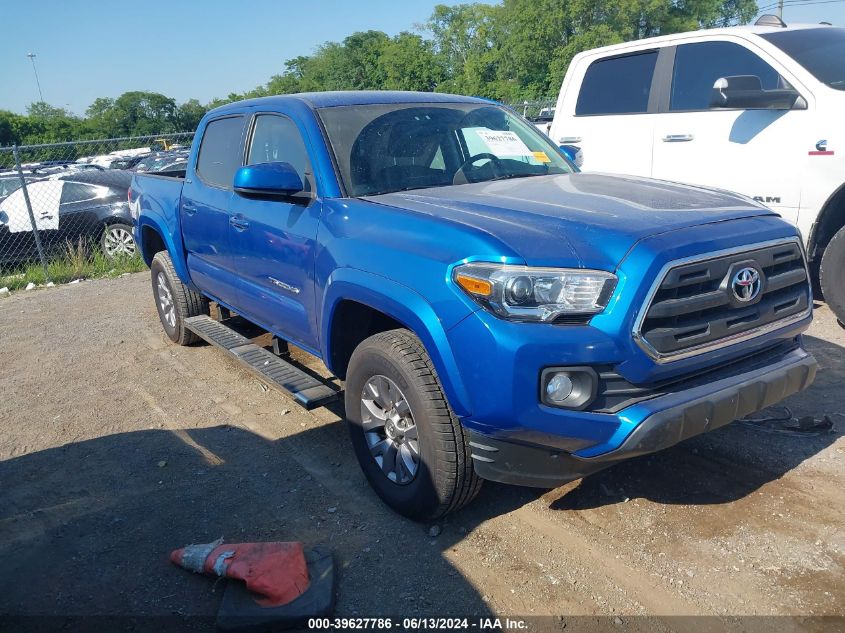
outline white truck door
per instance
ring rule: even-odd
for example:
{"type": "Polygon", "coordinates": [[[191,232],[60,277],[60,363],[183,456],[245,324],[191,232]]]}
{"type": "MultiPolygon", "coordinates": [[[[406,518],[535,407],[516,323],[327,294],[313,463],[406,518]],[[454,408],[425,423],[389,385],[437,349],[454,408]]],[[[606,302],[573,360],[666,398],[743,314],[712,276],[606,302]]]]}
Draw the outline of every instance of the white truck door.
{"type": "Polygon", "coordinates": [[[583,170],[622,173],[645,176],[650,176],[653,138],[653,115],[649,113],[651,88],[659,51],[648,50],[596,59],[584,58],[572,69],[572,76],[565,79],[550,137],[558,144],[576,145],[582,150],[583,170]]]}
{"type": "Polygon", "coordinates": [[[813,113],[809,110],[743,110],[711,109],[710,102],[713,86],[717,79],[730,76],[751,75],[759,77],[764,89],[787,88],[791,83],[768,62],[742,44],[722,40],[683,44],[676,47],[670,84],[660,105],[654,129],[653,177],[661,179],[710,186],[738,192],[762,202],[791,222],[796,223],[800,203],[801,157],[806,154],[806,144],[802,139],[802,126],[806,127],[813,113]]]}

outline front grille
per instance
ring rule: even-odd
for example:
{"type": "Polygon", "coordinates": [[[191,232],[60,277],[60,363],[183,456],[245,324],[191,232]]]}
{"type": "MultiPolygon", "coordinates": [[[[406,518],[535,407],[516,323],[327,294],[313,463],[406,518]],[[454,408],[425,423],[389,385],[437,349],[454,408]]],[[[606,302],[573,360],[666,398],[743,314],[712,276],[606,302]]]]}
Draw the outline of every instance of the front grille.
{"type": "Polygon", "coordinates": [[[599,378],[596,398],[586,410],[601,413],[615,413],[636,403],[665,395],[695,388],[724,378],[766,367],[780,360],[799,347],[798,340],[794,338],[776,343],[752,354],[719,365],[688,373],[665,380],[643,385],[637,385],[627,381],[613,366],[594,366],[599,378]]]}
{"type": "Polygon", "coordinates": [[[696,261],[680,263],[669,268],[656,289],[635,332],[635,336],[651,356],[664,360],[706,350],[724,341],[753,336],[763,331],[804,317],[810,312],[810,292],[803,252],[798,242],[788,241],[747,251],[726,254],[696,261]]]}

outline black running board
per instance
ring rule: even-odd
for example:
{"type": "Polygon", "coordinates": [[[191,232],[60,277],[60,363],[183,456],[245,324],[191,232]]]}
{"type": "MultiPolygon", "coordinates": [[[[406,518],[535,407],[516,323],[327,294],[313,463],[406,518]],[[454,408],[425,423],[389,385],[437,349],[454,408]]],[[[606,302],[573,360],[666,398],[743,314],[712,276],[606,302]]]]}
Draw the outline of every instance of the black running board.
{"type": "Polygon", "coordinates": [[[269,351],[252,343],[245,337],[223,323],[217,321],[208,316],[202,315],[186,319],[185,323],[187,328],[206,341],[224,350],[264,381],[290,395],[296,403],[308,410],[323,406],[338,399],[341,391],[323,382],[269,351]]]}

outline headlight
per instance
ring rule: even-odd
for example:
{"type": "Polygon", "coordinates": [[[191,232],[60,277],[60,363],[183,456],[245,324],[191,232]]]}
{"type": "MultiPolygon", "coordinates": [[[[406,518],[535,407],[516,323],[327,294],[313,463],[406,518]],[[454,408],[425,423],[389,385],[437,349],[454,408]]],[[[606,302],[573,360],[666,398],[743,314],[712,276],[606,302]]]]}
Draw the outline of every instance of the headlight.
{"type": "Polygon", "coordinates": [[[602,271],[577,269],[546,268],[486,263],[470,263],[455,267],[452,279],[471,297],[486,309],[501,317],[511,320],[549,322],[563,315],[591,315],[603,311],[612,295],[617,279],[614,274],[602,271]]]}

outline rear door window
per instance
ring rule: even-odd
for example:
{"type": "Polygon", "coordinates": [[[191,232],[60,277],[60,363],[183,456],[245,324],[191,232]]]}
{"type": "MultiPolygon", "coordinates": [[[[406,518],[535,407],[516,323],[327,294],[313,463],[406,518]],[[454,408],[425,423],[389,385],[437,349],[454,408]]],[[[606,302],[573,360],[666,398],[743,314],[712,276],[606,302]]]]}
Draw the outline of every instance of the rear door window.
{"type": "Polygon", "coordinates": [[[643,53],[597,60],[590,65],[586,72],[576,106],[576,115],[582,116],[616,114],[631,114],[647,112],[652,80],[658,55],[658,51],[649,51],[643,53]]]}
{"type": "Polygon", "coordinates": [[[210,121],[206,127],[200,147],[196,170],[202,180],[206,183],[216,187],[228,189],[232,188],[235,172],[241,165],[241,144],[245,117],[237,116],[210,121]]]}
{"type": "Polygon", "coordinates": [[[709,110],[712,90],[715,82],[720,78],[731,76],[752,75],[760,78],[763,89],[774,89],[787,87],[788,83],[766,62],[753,52],[743,46],[730,42],[704,42],[681,45],[676,49],[670,105],[670,111],[709,110]]]}
{"type": "Polygon", "coordinates": [[[67,204],[76,203],[93,200],[98,197],[98,192],[96,187],[90,185],[72,182],[65,182],[61,190],[61,204],[67,204]]]}

